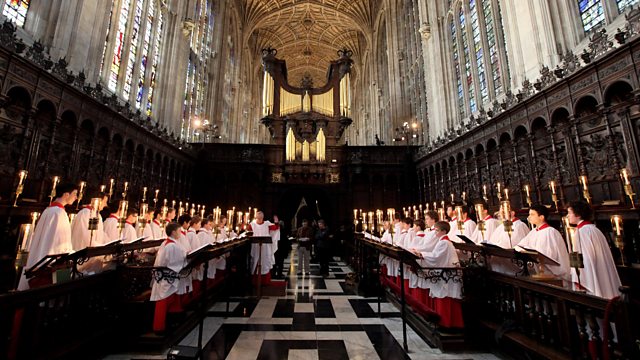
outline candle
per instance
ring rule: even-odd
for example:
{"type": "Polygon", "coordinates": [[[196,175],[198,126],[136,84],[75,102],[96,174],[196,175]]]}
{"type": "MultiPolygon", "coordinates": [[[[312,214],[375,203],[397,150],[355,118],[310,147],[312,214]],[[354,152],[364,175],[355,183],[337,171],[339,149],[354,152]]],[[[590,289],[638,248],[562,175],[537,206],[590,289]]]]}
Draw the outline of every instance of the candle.
{"type": "Polygon", "coordinates": [[[443,201],[445,200],[441,201],[442,208],[445,208],[445,201],[443,201]]]}
{"type": "Polygon", "coordinates": [[[125,182],[124,185],[124,190],[125,194],[127,192],[129,183],[127,182],[125,182]]]}
{"type": "MultiPolygon", "coordinates": [[[[31,230],[35,229],[35,225],[39,217],[40,213],[36,212],[32,212],[31,215],[31,219],[30,230],[31,230]]],[[[33,235],[33,231],[30,231],[30,233],[27,239],[27,241],[23,249],[25,251],[29,251],[30,245],[33,235]]]]}
{"type": "Polygon", "coordinates": [[[28,171],[24,170],[21,170],[19,173],[19,181],[18,185],[19,187],[23,185],[26,178],[28,174],[28,171]]]}
{"type": "Polygon", "coordinates": [[[141,212],[140,217],[144,219],[148,211],[148,204],[144,203],[142,204],[141,205],[141,212]]]}
{"type": "Polygon", "coordinates": [[[76,216],[76,214],[72,213],[71,212],[68,216],[69,218],[69,222],[72,223],[73,223],[74,220],[76,216]]]}
{"type": "Polygon", "coordinates": [[[193,217],[195,213],[195,209],[192,207],[189,212],[189,214],[192,218],[193,217]]]}
{"type": "Polygon", "coordinates": [[[118,217],[119,215],[120,219],[125,219],[127,215],[128,203],[129,202],[125,200],[121,200],[119,204],[118,213],[118,217]]]}
{"type": "MultiPolygon", "coordinates": [[[[81,199],[82,199],[84,191],[86,186],[86,182],[85,181],[81,181],[79,185],[78,198],[81,199]]],[[[79,201],[80,203],[80,200],[79,201]]]]}
{"type": "Polygon", "coordinates": [[[60,179],[59,176],[54,176],[52,182],[52,187],[50,195],[51,201],[56,195],[56,188],[58,184],[60,179]]]}
{"type": "Polygon", "coordinates": [[[114,184],[115,182],[113,178],[112,178],[110,180],[109,195],[110,197],[113,193],[114,184]]]}
{"type": "Polygon", "coordinates": [[[357,219],[358,210],[356,209],[353,210],[354,216],[354,220],[358,220],[357,219]]]}
{"type": "Polygon", "coordinates": [[[611,217],[611,221],[613,229],[617,237],[618,236],[622,236],[623,230],[623,221],[622,216],[618,215],[614,215],[611,217]]]}
{"type": "Polygon", "coordinates": [[[157,189],[155,191],[155,198],[157,201],[159,193],[159,191],[161,190],[157,189]]]}
{"type": "Polygon", "coordinates": [[[456,218],[457,216],[457,221],[463,221],[462,216],[462,207],[460,206],[456,206],[455,208],[456,218]]]}
{"type": "Polygon", "coordinates": [[[439,221],[444,221],[445,217],[445,209],[443,208],[439,208],[437,209],[439,221]]]}
{"type": "Polygon", "coordinates": [[[176,200],[172,200],[172,207],[175,208],[176,202],[176,200]]]}
{"type": "Polygon", "coordinates": [[[201,217],[204,218],[205,214],[205,206],[203,205],[200,211],[201,217]]]}
{"type": "Polygon", "coordinates": [[[506,188],[504,189],[505,199],[505,200],[509,200],[509,190],[510,189],[506,188]]]}
{"type": "Polygon", "coordinates": [[[104,193],[106,189],[106,185],[100,185],[100,192],[103,193],[104,193]]]}
{"type": "Polygon", "coordinates": [[[464,190],[462,193],[462,200],[465,201],[466,201],[466,193],[464,190]]]}
{"type": "Polygon", "coordinates": [[[562,217],[563,228],[564,227],[566,232],[568,249],[569,253],[572,253],[574,248],[572,232],[573,229],[571,227],[568,216],[567,216],[562,217]]]}
{"type": "Polygon", "coordinates": [[[549,186],[551,191],[553,195],[556,195],[556,187],[555,180],[554,182],[553,180],[549,182],[549,186]]]}
{"type": "Polygon", "coordinates": [[[579,178],[580,183],[582,184],[583,190],[584,191],[588,191],[588,181],[586,176],[585,175],[581,175],[579,178]]]}
{"type": "Polygon", "coordinates": [[[455,201],[455,197],[453,193],[450,194],[451,200],[451,202],[454,203],[455,201]]]}
{"type": "Polygon", "coordinates": [[[97,218],[99,214],[99,209],[101,201],[101,198],[92,198],[90,203],[91,208],[90,209],[90,217],[93,218],[97,218]]]}
{"type": "Polygon", "coordinates": [[[487,186],[483,184],[483,198],[485,198],[486,200],[487,196],[487,186]]]}
{"type": "Polygon", "coordinates": [[[630,184],[630,180],[628,172],[626,168],[624,168],[620,170],[621,175],[624,182],[624,185],[628,185],[630,184]]]}
{"type": "Polygon", "coordinates": [[[32,226],[31,228],[31,224],[22,224],[21,227],[20,232],[22,233],[20,250],[23,251],[28,251],[30,246],[29,242],[32,226]]]}
{"type": "Polygon", "coordinates": [[[147,200],[146,199],[147,187],[143,187],[143,191],[142,200],[143,202],[147,200]]]}
{"type": "Polygon", "coordinates": [[[510,202],[507,200],[501,202],[501,206],[502,216],[503,220],[511,220],[511,209],[510,202]]]}
{"type": "Polygon", "coordinates": [[[526,194],[527,200],[528,202],[530,199],[530,189],[529,185],[524,185],[524,189],[526,194]]]}

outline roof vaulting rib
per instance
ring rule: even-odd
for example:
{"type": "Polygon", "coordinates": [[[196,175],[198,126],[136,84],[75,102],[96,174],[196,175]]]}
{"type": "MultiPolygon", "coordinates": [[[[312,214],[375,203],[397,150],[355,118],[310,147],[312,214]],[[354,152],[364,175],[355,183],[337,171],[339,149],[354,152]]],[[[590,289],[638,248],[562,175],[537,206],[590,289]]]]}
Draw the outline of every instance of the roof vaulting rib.
{"type": "Polygon", "coordinates": [[[289,82],[297,87],[305,74],[310,74],[316,86],[324,84],[330,61],[338,57],[337,50],[346,47],[354,52],[354,61],[365,52],[372,29],[376,10],[381,0],[241,0],[243,4],[246,29],[256,38],[256,42],[260,48],[271,46],[278,50],[278,57],[287,61],[289,82]]]}

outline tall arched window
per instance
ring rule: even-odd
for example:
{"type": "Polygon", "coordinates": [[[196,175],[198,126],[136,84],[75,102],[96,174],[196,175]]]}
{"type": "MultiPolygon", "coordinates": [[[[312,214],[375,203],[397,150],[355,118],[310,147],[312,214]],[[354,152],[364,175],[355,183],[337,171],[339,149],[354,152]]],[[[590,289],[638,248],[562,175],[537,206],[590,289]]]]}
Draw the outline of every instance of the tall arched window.
{"type": "Polygon", "coordinates": [[[2,13],[9,21],[14,22],[17,26],[22,27],[25,23],[30,4],[30,0],[5,0],[3,6],[2,13]]]}
{"type": "Polygon", "coordinates": [[[193,26],[190,36],[190,47],[189,58],[187,64],[185,86],[185,95],[183,105],[183,116],[181,130],[181,137],[189,140],[193,140],[192,136],[197,136],[197,127],[207,124],[209,120],[205,118],[205,101],[207,97],[208,81],[208,66],[211,55],[212,36],[214,25],[214,18],[213,10],[214,2],[210,0],[200,0],[196,2],[195,12],[193,15],[193,26]]]}
{"type": "Polygon", "coordinates": [[[111,12],[104,49],[101,70],[102,79],[107,83],[107,88],[137,108],[145,111],[148,116],[152,115],[153,93],[156,83],[156,76],[158,64],[161,59],[163,32],[163,9],[161,0],[113,0],[111,7],[111,12]]]}
{"type": "Polygon", "coordinates": [[[578,0],[578,4],[580,15],[585,33],[596,27],[604,23],[605,19],[604,8],[601,0],[578,0]]]}
{"type": "Polygon", "coordinates": [[[617,4],[618,10],[620,13],[624,12],[627,8],[640,2],[640,0],[616,0],[617,4]]]}
{"type": "Polygon", "coordinates": [[[453,2],[449,21],[451,40],[451,50],[453,65],[454,88],[457,92],[457,100],[460,119],[476,111],[481,107],[485,107],[504,92],[508,79],[507,55],[499,4],[498,0],[462,0],[453,2]]]}

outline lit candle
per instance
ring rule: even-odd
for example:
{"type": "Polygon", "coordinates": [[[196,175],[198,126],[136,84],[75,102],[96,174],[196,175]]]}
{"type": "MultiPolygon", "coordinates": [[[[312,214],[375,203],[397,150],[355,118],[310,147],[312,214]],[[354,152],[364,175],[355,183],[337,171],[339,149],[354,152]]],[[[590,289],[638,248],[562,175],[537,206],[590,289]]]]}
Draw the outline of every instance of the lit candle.
{"type": "Polygon", "coordinates": [[[549,186],[551,191],[553,195],[556,195],[556,187],[555,180],[554,182],[553,180],[549,182],[549,186]]]}
{"type": "Polygon", "coordinates": [[[499,182],[498,181],[496,185],[497,187],[497,191],[500,195],[501,192],[502,184],[499,182]]]}
{"type": "Polygon", "coordinates": [[[110,197],[113,193],[113,190],[115,182],[116,181],[112,178],[110,180],[109,195],[110,197]]]}
{"type": "Polygon", "coordinates": [[[588,181],[586,176],[585,175],[581,175],[579,178],[579,180],[582,185],[584,191],[588,191],[588,181]]]}
{"type": "Polygon", "coordinates": [[[613,215],[611,218],[611,223],[613,226],[613,232],[614,230],[617,236],[622,236],[622,228],[623,230],[622,223],[622,216],[618,215],[613,215]]]}
{"type": "Polygon", "coordinates": [[[86,183],[85,181],[81,181],[79,185],[78,198],[81,199],[82,199],[86,185],[86,183]]]}
{"type": "Polygon", "coordinates": [[[192,218],[193,217],[195,213],[195,209],[192,207],[189,212],[189,214],[192,218]]]}
{"type": "Polygon", "coordinates": [[[357,217],[358,211],[359,210],[355,209],[353,210],[354,216],[354,220],[357,220],[358,216],[357,217]]]}
{"type": "Polygon", "coordinates": [[[118,217],[119,215],[120,219],[125,219],[127,215],[128,203],[129,202],[125,200],[121,200],[119,204],[118,217]]]}
{"type": "Polygon", "coordinates": [[[511,209],[510,202],[507,200],[503,201],[501,203],[502,216],[503,220],[511,220],[511,209]]]}
{"type": "Polygon", "coordinates": [[[509,190],[510,189],[506,188],[504,189],[505,199],[505,200],[509,200],[509,190]]]}
{"type": "Polygon", "coordinates": [[[104,193],[106,189],[106,185],[100,185],[100,192],[103,193],[104,193]]]}
{"type": "Polygon", "coordinates": [[[142,200],[143,202],[147,200],[146,199],[147,187],[143,187],[143,191],[142,200]]]}
{"type": "Polygon", "coordinates": [[[127,192],[129,183],[127,182],[125,182],[124,185],[124,190],[125,194],[127,192]]]}
{"type": "Polygon", "coordinates": [[[528,202],[530,199],[530,189],[529,185],[524,185],[524,189],[526,194],[527,200],[528,202]]]}
{"type": "Polygon", "coordinates": [[[454,203],[455,201],[455,197],[453,193],[450,194],[451,200],[451,202],[454,203]]]}
{"type": "Polygon", "coordinates": [[[200,211],[201,217],[204,218],[205,214],[205,206],[203,205],[200,211]]]}
{"type": "Polygon", "coordinates": [[[445,201],[443,201],[445,200],[441,201],[442,208],[445,208],[445,201]]]}
{"type": "Polygon", "coordinates": [[[456,206],[455,208],[456,218],[457,216],[457,221],[463,221],[462,216],[462,207],[460,206],[456,206]]]}
{"type": "Polygon", "coordinates": [[[28,251],[29,249],[29,242],[32,226],[31,228],[31,224],[22,224],[21,227],[21,233],[22,233],[20,250],[24,251],[28,251]]]}
{"type": "Polygon", "coordinates": [[[420,215],[419,216],[420,212],[419,210],[414,210],[414,218],[415,220],[419,219],[420,215]]]}
{"type": "Polygon", "coordinates": [[[620,172],[624,182],[624,185],[628,185],[630,184],[630,180],[628,172],[626,168],[624,168],[620,170],[620,172]]]}
{"type": "Polygon", "coordinates": [[[157,201],[159,193],[159,191],[161,190],[157,189],[155,191],[155,198],[157,201]]]}
{"type": "Polygon", "coordinates": [[[90,213],[90,217],[93,218],[97,218],[99,214],[99,209],[101,201],[101,198],[92,198],[90,204],[91,204],[90,213]]]}
{"type": "Polygon", "coordinates": [[[52,187],[50,195],[50,197],[53,201],[53,199],[56,195],[56,188],[58,184],[60,179],[59,176],[54,176],[52,182],[52,187]]]}
{"type": "Polygon", "coordinates": [[[144,219],[148,211],[148,204],[144,203],[142,204],[141,205],[141,214],[140,214],[142,219],[144,219]]]}
{"type": "Polygon", "coordinates": [[[24,182],[28,174],[28,171],[24,170],[21,170],[19,173],[19,181],[18,185],[19,187],[25,184],[24,183],[24,182]]]}
{"type": "Polygon", "coordinates": [[[464,190],[462,193],[462,200],[465,201],[466,201],[466,193],[464,190]]]}
{"type": "Polygon", "coordinates": [[[487,186],[483,184],[483,198],[485,198],[486,200],[487,196],[487,186]]]}

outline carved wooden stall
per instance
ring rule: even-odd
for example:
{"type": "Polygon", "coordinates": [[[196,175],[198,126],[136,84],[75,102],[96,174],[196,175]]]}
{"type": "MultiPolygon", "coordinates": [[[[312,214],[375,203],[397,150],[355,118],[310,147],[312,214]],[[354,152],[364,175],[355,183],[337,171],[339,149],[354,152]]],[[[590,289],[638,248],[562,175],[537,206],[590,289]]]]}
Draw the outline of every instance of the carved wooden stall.
{"type": "MultiPolygon", "coordinates": [[[[115,95],[107,95],[99,84],[95,86],[85,83],[84,73],[74,74],[68,71],[64,58],[54,63],[39,41],[28,47],[15,37],[15,26],[8,22],[0,25],[0,150],[3,155],[0,159],[0,176],[5,180],[0,183],[0,223],[2,227],[0,247],[0,266],[5,274],[12,273],[18,224],[30,222],[28,216],[31,211],[41,212],[48,204],[54,175],[65,181],[87,183],[87,194],[95,193],[101,184],[108,185],[111,178],[117,179],[115,195],[120,192],[125,181],[129,182],[129,200],[139,200],[143,187],[160,190],[160,198],[188,199],[191,192],[191,179],[195,158],[187,151],[181,149],[182,144],[156,121],[142,115],[127,104],[122,104],[115,95]],[[13,206],[19,171],[29,171],[17,208],[13,206]]],[[[13,278],[3,276],[0,290],[12,287],[13,278]]]]}
{"type": "MultiPolygon", "coordinates": [[[[600,29],[592,35],[587,49],[579,56],[569,52],[563,56],[562,63],[555,69],[541,68],[539,80],[525,80],[518,94],[508,92],[502,102],[495,101],[491,109],[484,109],[457,128],[451,129],[416,153],[416,167],[421,203],[449,201],[452,193],[456,201],[460,201],[462,192],[466,192],[468,201],[487,197],[492,208],[498,210],[497,183],[509,189],[511,203],[525,218],[528,205],[525,186],[529,186],[531,202],[552,205],[552,223],[557,224],[570,201],[589,198],[595,211],[596,223],[608,238],[623,284],[637,290],[640,271],[640,229],[637,196],[628,192],[627,180],[634,193],[640,189],[640,102],[638,95],[640,88],[638,68],[640,61],[640,10],[635,9],[627,17],[627,25],[612,37],[600,29]],[[624,239],[616,242],[610,219],[615,214],[624,218],[624,239]],[[553,205],[550,181],[557,185],[558,205],[553,205]],[[588,193],[579,179],[586,176],[588,193]],[[621,172],[626,169],[628,178],[621,172]]],[[[489,273],[486,277],[485,298],[477,298],[475,316],[483,329],[489,328],[497,336],[509,337],[510,344],[534,352],[541,348],[549,358],[588,355],[585,349],[587,324],[593,325],[593,318],[603,318],[607,301],[526,280],[489,273]]],[[[612,311],[637,311],[637,295],[627,288],[622,300],[617,302],[612,311]]],[[[632,350],[625,343],[608,344],[613,355],[632,350]]],[[[629,328],[624,336],[637,339],[638,331],[629,328]]],[[[605,335],[601,332],[595,335],[602,339],[605,335]]]]}

